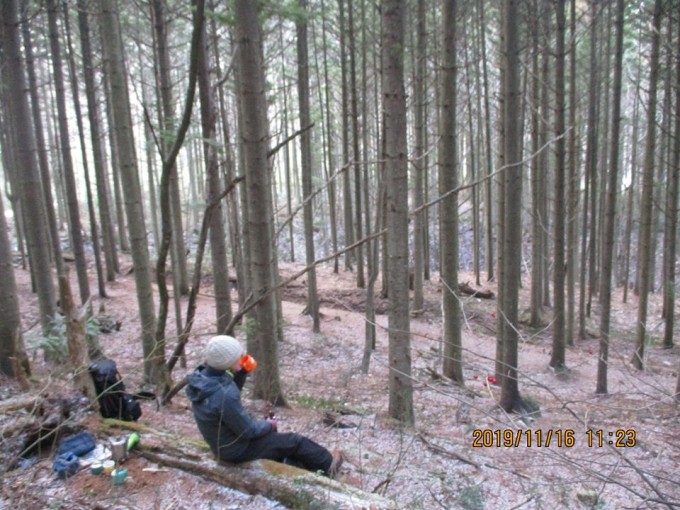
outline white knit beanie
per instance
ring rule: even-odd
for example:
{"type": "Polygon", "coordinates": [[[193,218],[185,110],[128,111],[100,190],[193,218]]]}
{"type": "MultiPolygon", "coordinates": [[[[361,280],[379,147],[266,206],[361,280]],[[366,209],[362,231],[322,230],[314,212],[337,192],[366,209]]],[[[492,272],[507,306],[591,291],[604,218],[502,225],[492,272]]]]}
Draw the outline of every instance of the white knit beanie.
{"type": "Polygon", "coordinates": [[[233,337],[225,335],[219,335],[211,338],[206,347],[204,353],[204,360],[207,365],[217,370],[226,370],[232,367],[240,357],[244,354],[244,350],[238,341],[233,337]]]}

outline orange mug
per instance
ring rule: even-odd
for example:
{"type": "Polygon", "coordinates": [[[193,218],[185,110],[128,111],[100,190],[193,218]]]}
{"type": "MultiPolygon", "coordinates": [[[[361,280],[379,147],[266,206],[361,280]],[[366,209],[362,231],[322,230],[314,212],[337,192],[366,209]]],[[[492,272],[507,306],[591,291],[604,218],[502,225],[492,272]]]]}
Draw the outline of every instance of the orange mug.
{"type": "Polygon", "coordinates": [[[241,364],[242,368],[246,370],[246,372],[251,372],[257,368],[257,362],[253,357],[248,354],[244,354],[241,359],[241,364]]]}

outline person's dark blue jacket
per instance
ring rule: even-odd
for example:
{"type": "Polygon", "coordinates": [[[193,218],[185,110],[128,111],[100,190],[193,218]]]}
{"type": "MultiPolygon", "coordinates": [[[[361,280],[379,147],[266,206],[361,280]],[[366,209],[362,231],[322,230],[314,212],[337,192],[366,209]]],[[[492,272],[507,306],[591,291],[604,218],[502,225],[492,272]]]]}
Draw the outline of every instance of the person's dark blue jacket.
{"type": "Polygon", "coordinates": [[[240,392],[245,380],[246,373],[242,371],[233,376],[230,371],[217,370],[207,366],[199,366],[189,378],[186,394],[191,402],[195,419],[199,430],[213,452],[219,459],[229,462],[241,462],[248,459],[246,455],[251,440],[264,436],[272,431],[273,427],[270,422],[251,418],[242,406],[240,392]]]}

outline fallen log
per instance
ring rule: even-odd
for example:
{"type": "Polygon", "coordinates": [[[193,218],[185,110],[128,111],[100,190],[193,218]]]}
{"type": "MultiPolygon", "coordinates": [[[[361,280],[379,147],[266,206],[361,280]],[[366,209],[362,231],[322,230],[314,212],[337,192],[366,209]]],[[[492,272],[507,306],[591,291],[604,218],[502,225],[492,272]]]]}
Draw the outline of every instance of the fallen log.
{"type": "Polygon", "coordinates": [[[37,409],[41,409],[44,403],[44,399],[41,397],[37,397],[33,394],[23,394],[0,402],[0,415],[10,414],[21,410],[25,410],[31,412],[35,411],[37,409]]]}
{"type": "Polygon", "coordinates": [[[222,485],[254,495],[262,495],[269,499],[275,500],[290,508],[323,508],[381,510],[396,509],[396,504],[392,501],[375,494],[371,494],[355,487],[296,467],[268,460],[260,460],[236,465],[219,462],[211,459],[192,460],[145,448],[138,451],[142,457],[161,465],[185,471],[222,485]]]}
{"type": "MultiPolygon", "coordinates": [[[[169,439],[166,433],[158,431],[158,435],[154,437],[155,430],[145,429],[142,441],[135,450],[139,456],[162,466],[181,470],[236,490],[254,495],[261,495],[269,499],[275,500],[290,508],[322,508],[380,510],[396,510],[396,503],[379,495],[370,493],[351,485],[289,465],[267,460],[261,460],[239,464],[230,464],[215,460],[204,442],[179,438],[169,439]]],[[[127,428],[129,423],[110,420],[104,420],[111,426],[127,428]]],[[[131,424],[133,429],[139,430],[139,424],[131,424]]]]}
{"type": "Polygon", "coordinates": [[[489,290],[475,289],[470,286],[468,282],[464,282],[458,284],[459,291],[464,294],[484,299],[494,299],[495,296],[493,292],[489,290]]]}
{"type": "Polygon", "coordinates": [[[65,435],[71,434],[79,428],[78,419],[73,417],[81,415],[85,405],[80,396],[74,394],[70,397],[50,398],[36,397],[32,394],[32,403],[29,402],[30,398],[21,397],[5,402],[0,415],[0,425],[2,429],[2,448],[0,452],[0,472],[12,470],[18,466],[22,458],[26,458],[52,450],[56,442],[65,435]]]}

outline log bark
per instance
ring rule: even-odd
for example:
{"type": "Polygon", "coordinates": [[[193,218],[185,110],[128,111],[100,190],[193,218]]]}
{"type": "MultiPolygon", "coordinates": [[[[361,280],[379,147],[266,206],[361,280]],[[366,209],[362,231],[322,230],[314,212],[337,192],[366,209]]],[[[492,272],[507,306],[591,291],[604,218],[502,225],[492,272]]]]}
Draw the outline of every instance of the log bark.
{"type": "Polygon", "coordinates": [[[474,289],[466,282],[462,283],[459,283],[458,287],[460,292],[467,295],[484,299],[493,299],[495,296],[493,292],[489,290],[474,289]]]}
{"type": "Polygon", "coordinates": [[[3,403],[0,407],[0,427],[2,431],[0,454],[0,473],[11,470],[17,467],[21,458],[26,458],[32,455],[50,451],[59,439],[74,432],[80,428],[80,422],[73,416],[81,416],[82,405],[88,405],[79,394],[56,398],[44,398],[31,395],[14,398],[3,403]]]}
{"type": "Polygon", "coordinates": [[[397,508],[395,503],[378,495],[368,493],[357,488],[296,467],[268,460],[261,460],[235,465],[223,463],[210,459],[195,460],[145,448],[138,453],[143,457],[158,464],[186,471],[212,481],[249,494],[260,494],[292,508],[369,508],[373,510],[397,508]]]}
{"type": "Polygon", "coordinates": [[[169,438],[161,431],[152,430],[135,423],[122,422],[115,420],[103,420],[106,425],[139,430],[143,438],[135,450],[141,457],[163,466],[181,470],[233,489],[255,495],[259,494],[291,508],[323,508],[388,510],[397,508],[395,502],[381,496],[364,491],[356,487],[292,466],[268,460],[261,460],[239,464],[230,464],[215,460],[209,452],[206,444],[201,441],[200,446],[194,441],[178,441],[176,437],[169,438]]]}
{"type": "Polygon", "coordinates": [[[44,404],[44,399],[41,397],[37,397],[33,394],[22,394],[0,402],[0,419],[5,415],[22,410],[26,410],[30,412],[36,409],[40,409],[44,404]]]}

